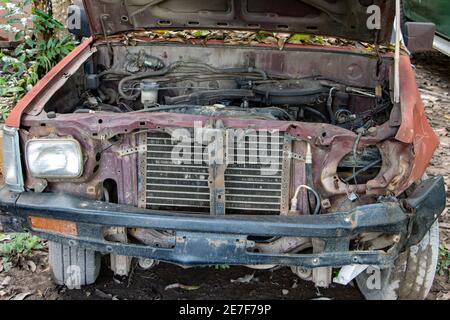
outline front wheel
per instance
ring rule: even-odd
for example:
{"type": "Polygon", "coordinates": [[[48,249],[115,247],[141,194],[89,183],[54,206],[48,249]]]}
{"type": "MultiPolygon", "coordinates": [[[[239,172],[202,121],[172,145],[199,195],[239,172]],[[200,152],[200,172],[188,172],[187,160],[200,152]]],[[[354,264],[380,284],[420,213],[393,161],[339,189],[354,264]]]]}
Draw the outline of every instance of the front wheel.
{"type": "Polygon", "coordinates": [[[88,285],[95,283],[100,271],[101,263],[101,256],[99,252],[68,246],[57,242],[49,241],[49,263],[52,270],[54,281],[60,285],[65,285],[70,289],[79,289],[81,286],[88,285]]]}
{"type": "Polygon", "coordinates": [[[356,281],[361,292],[367,300],[424,300],[427,296],[432,286],[435,275],[438,260],[439,248],[439,225],[436,221],[430,230],[419,244],[411,247],[399,256],[392,267],[373,272],[364,272],[357,277],[356,281]],[[378,279],[373,278],[378,276],[378,279]]]}

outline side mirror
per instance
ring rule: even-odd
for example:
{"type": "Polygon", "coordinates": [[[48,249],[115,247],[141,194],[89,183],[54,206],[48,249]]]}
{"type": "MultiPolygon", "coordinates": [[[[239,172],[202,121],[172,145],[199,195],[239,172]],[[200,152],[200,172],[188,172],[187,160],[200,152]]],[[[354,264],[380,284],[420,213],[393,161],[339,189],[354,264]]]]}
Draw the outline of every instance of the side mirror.
{"type": "Polygon", "coordinates": [[[407,22],[405,25],[404,36],[405,34],[405,42],[408,49],[411,53],[425,52],[433,50],[433,43],[435,35],[436,30],[436,26],[434,23],[422,22],[407,22]]]}
{"type": "Polygon", "coordinates": [[[91,33],[87,15],[83,6],[75,5],[69,5],[68,8],[68,14],[67,25],[69,32],[76,36],[81,38],[90,37],[91,33]]]}

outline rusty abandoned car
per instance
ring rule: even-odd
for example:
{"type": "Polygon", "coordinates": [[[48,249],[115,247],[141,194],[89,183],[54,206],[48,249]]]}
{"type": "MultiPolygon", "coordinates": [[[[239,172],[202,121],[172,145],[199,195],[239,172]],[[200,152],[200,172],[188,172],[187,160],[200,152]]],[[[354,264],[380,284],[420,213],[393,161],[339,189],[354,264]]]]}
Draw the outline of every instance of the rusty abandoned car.
{"type": "Polygon", "coordinates": [[[56,283],[69,285],[94,284],[99,273],[101,256],[110,256],[110,268],[118,275],[128,275],[132,259],[147,269],[161,261],[186,266],[241,265],[264,270],[285,265],[301,278],[313,282],[319,287],[329,287],[335,275],[333,270],[356,271],[352,278],[367,299],[425,299],[432,284],[437,261],[439,237],[437,220],[446,205],[443,177],[426,178],[425,171],[439,143],[426,118],[408,53],[402,48],[393,24],[401,6],[394,0],[285,0],[276,2],[259,0],[126,0],[83,1],[92,34],[30,91],[15,107],[4,125],[4,168],[6,184],[0,191],[0,221],[6,231],[27,231],[49,240],[50,262],[56,283]],[[148,32],[154,30],[243,30],[322,35],[350,40],[343,44],[286,44],[281,50],[277,44],[229,44],[221,40],[195,39],[188,42],[152,40],[148,32]],[[380,9],[380,28],[369,28],[367,22],[374,6],[380,9]],[[395,50],[387,45],[395,33],[395,50]]]}

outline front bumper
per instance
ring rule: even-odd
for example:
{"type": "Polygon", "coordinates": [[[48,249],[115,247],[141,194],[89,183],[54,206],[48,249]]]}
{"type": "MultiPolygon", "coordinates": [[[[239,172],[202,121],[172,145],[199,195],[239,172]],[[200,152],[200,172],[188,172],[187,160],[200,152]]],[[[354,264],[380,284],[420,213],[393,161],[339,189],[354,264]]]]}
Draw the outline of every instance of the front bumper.
{"type": "Polygon", "coordinates": [[[0,190],[0,222],[6,231],[20,232],[29,230],[43,238],[106,253],[148,258],[186,265],[226,264],[233,265],[292,265],[310,268],[330,266],[337,267],[353,264],[361,264],[385,266],[391,264],[402,250],[420,241],[445,208],[445,193],[443,177],[437,177],[425,181],[405,200],[388,199],[376,204],[361,206],[349,212],[319,215],[292,216],[207,216],[198,214],[165,212],[148,210],[96,201],[89,201],[62,194],[42,193],[12,193],[4,189],[0,190]],[[248,239],[249,236],[273,237],[302,237],[317,238],[325,241],[325,248],[323,252],[315,254],[295,254],[261,253],[253,252],[254,242],[248,239]],[[163,248],[141,245],[112,242],[105,240],[103,230],[107,227],[143,228],[175,231],[174,242],[172,248],[163,248]],[[367,232],[376,232],[400,235],[400,241],[388,251],[349,251],[350,239],[356,235],[367,232]],[[76,222],[77,235],[71,235],[46,231],[32,228],[31,217],[39,217],[76,222]]]}

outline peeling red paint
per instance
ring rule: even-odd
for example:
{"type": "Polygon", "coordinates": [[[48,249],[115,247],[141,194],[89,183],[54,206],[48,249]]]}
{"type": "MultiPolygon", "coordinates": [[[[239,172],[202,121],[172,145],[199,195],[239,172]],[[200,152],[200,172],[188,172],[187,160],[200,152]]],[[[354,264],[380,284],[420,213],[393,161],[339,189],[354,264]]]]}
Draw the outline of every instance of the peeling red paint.
{"type": "Polygon", "coordinates": [[[409,179],[408,185],[410,185],[422,177],[433,155],[439,144],[439,139],[431,127],[426,117],[424,106],[417,84],[416,79],[410,60],[408,56],[402,56],[400,63],[401,110],[402,122],[396,137],[396,139],[402,142],[414,145],[414,156],[411,173],[409,179]]]}

